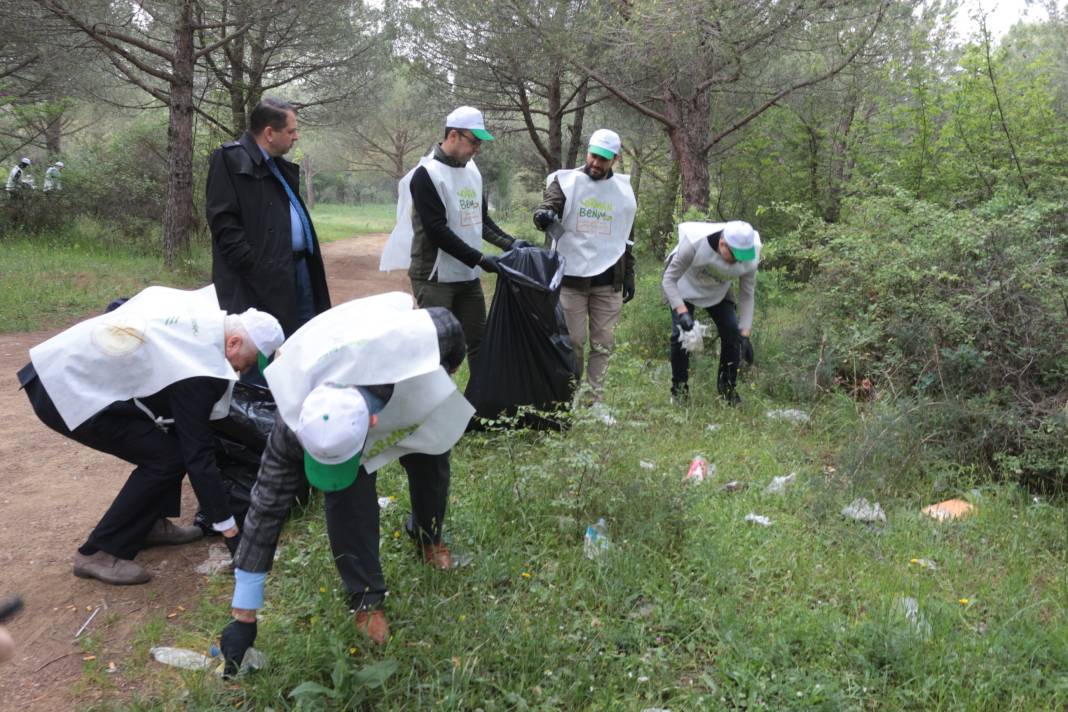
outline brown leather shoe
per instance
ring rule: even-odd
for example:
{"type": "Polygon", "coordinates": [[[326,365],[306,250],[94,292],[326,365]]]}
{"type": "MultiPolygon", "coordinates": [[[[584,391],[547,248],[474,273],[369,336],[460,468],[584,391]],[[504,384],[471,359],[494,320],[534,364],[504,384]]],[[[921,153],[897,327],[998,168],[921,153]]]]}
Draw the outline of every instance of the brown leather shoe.
{"type": "Polygon", "coordinates": [[[453,557],[449,551],[447,546],[443,541],[436,544],[426,544],[420,545],[420,550],[423,561],[435,569],[443,571],[450,570],[454,567],[453,557]]]}
{"type": "Polygon", "coordinates": [[[184,544],[198,540],[203,536],[202,530],[196,526],[185,526],[177,525],[168,519],[162,518],[155,523],[145,539],[143,547],[184,544]]]}
{"type": "Polygon", "coordinates": [[[112,585],[133,585],[146,583],[152,578],[144,568],[132,561],[118,558],[103,551],[98,551],[94,554],[89,556],[76,552],[73,571],[75,576],[83,578],[93,578],[112,585]]]}
{"type": "Polygon", "coordinates": [[[355,618],[355,626],[358,631],[368,637],[373,643],[381,645],[386,643],[390,635],[389,625],[383,610],[379,609],[365,610],[356,611],[355,618]]]}

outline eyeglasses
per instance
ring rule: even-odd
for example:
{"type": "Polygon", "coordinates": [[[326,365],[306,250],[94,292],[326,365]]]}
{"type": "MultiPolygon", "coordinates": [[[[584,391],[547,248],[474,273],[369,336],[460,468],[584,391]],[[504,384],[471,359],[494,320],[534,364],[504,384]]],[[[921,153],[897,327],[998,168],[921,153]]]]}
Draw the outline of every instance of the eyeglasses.
{"type": "Polygon", "coordinates": [[[471,142],[472,146],[480,146],[482,142],[481,139],[479,139],[472,134],[469,134],[462,131],[458,131],[459,135],[464,138],[471,142]]]}

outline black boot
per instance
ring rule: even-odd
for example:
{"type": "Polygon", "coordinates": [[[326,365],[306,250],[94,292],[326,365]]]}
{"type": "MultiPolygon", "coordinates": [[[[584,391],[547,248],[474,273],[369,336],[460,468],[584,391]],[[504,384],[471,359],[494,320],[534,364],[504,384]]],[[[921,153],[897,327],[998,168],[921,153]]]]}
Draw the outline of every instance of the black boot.
{"type": "Polygon", "coordinates": [[[689,401],[689,396],[688,381],[683,381],[677,382],[673,380],[671,388],[671,397],[673,405],[682,406],[688,405],[689,401]]]}
{"type": "Polygon", "coordinates": [[[731,379],[725,371],[721,371],[718,378],[717,389],[720,395],[727,401],[728,405],[733,407],[741,404],[742,400],[736,391],[734,379],[731,379]]]}

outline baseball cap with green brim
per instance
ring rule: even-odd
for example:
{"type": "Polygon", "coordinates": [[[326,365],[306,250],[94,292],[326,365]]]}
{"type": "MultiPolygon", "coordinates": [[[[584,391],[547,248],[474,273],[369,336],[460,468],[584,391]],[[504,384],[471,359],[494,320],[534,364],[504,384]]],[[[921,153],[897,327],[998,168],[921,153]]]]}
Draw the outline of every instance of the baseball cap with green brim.
{"type": "Polygon", "coordinates": [[[597,129],[591,136],[588,148],[588,151],[603,158],[612,159],[618,155],[621,149],[621,140],[618,134],[613,131],[606,129],[597,129]]]}
{"type": "Polygon", "coordinates": [[[447,116],[445,124],[447,128],[462,129],[469,130],[478,139],[484,141],[491,141],[495,138],[486,130],[483,115],[478,109],[468,106],[460,106],[447,116]]]}
{"type": "Polygon", "coordinates": [[[725,224],[722,235],[736,260],[741,261],[750,261],[756,259],[755,232],[749,223],[742,221],[730,221],[725,224]]]}
{"type": "Polygon", "coordinates": [[[305,475],[311,485],[325,492],[339,491],[352,485],[356,478],[372,414],[379,412],[385,403],[362,387],[325,383],[312,390],[305,399],[301,409],[296,435],[304,450],[305,475]]]}

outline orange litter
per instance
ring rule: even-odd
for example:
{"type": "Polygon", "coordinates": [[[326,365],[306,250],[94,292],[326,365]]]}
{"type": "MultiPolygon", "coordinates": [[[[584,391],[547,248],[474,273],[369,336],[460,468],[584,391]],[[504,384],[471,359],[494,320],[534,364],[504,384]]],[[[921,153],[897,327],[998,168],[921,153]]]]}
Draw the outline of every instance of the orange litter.
{"type": "Polygon", "coordinates": [[[922,513],[940,521],[944,521],[950,519],[958,519],[971,513],[976,509],[973,505],[961,499],[952,499],[931,505],[922,509],[922,513]]]}

